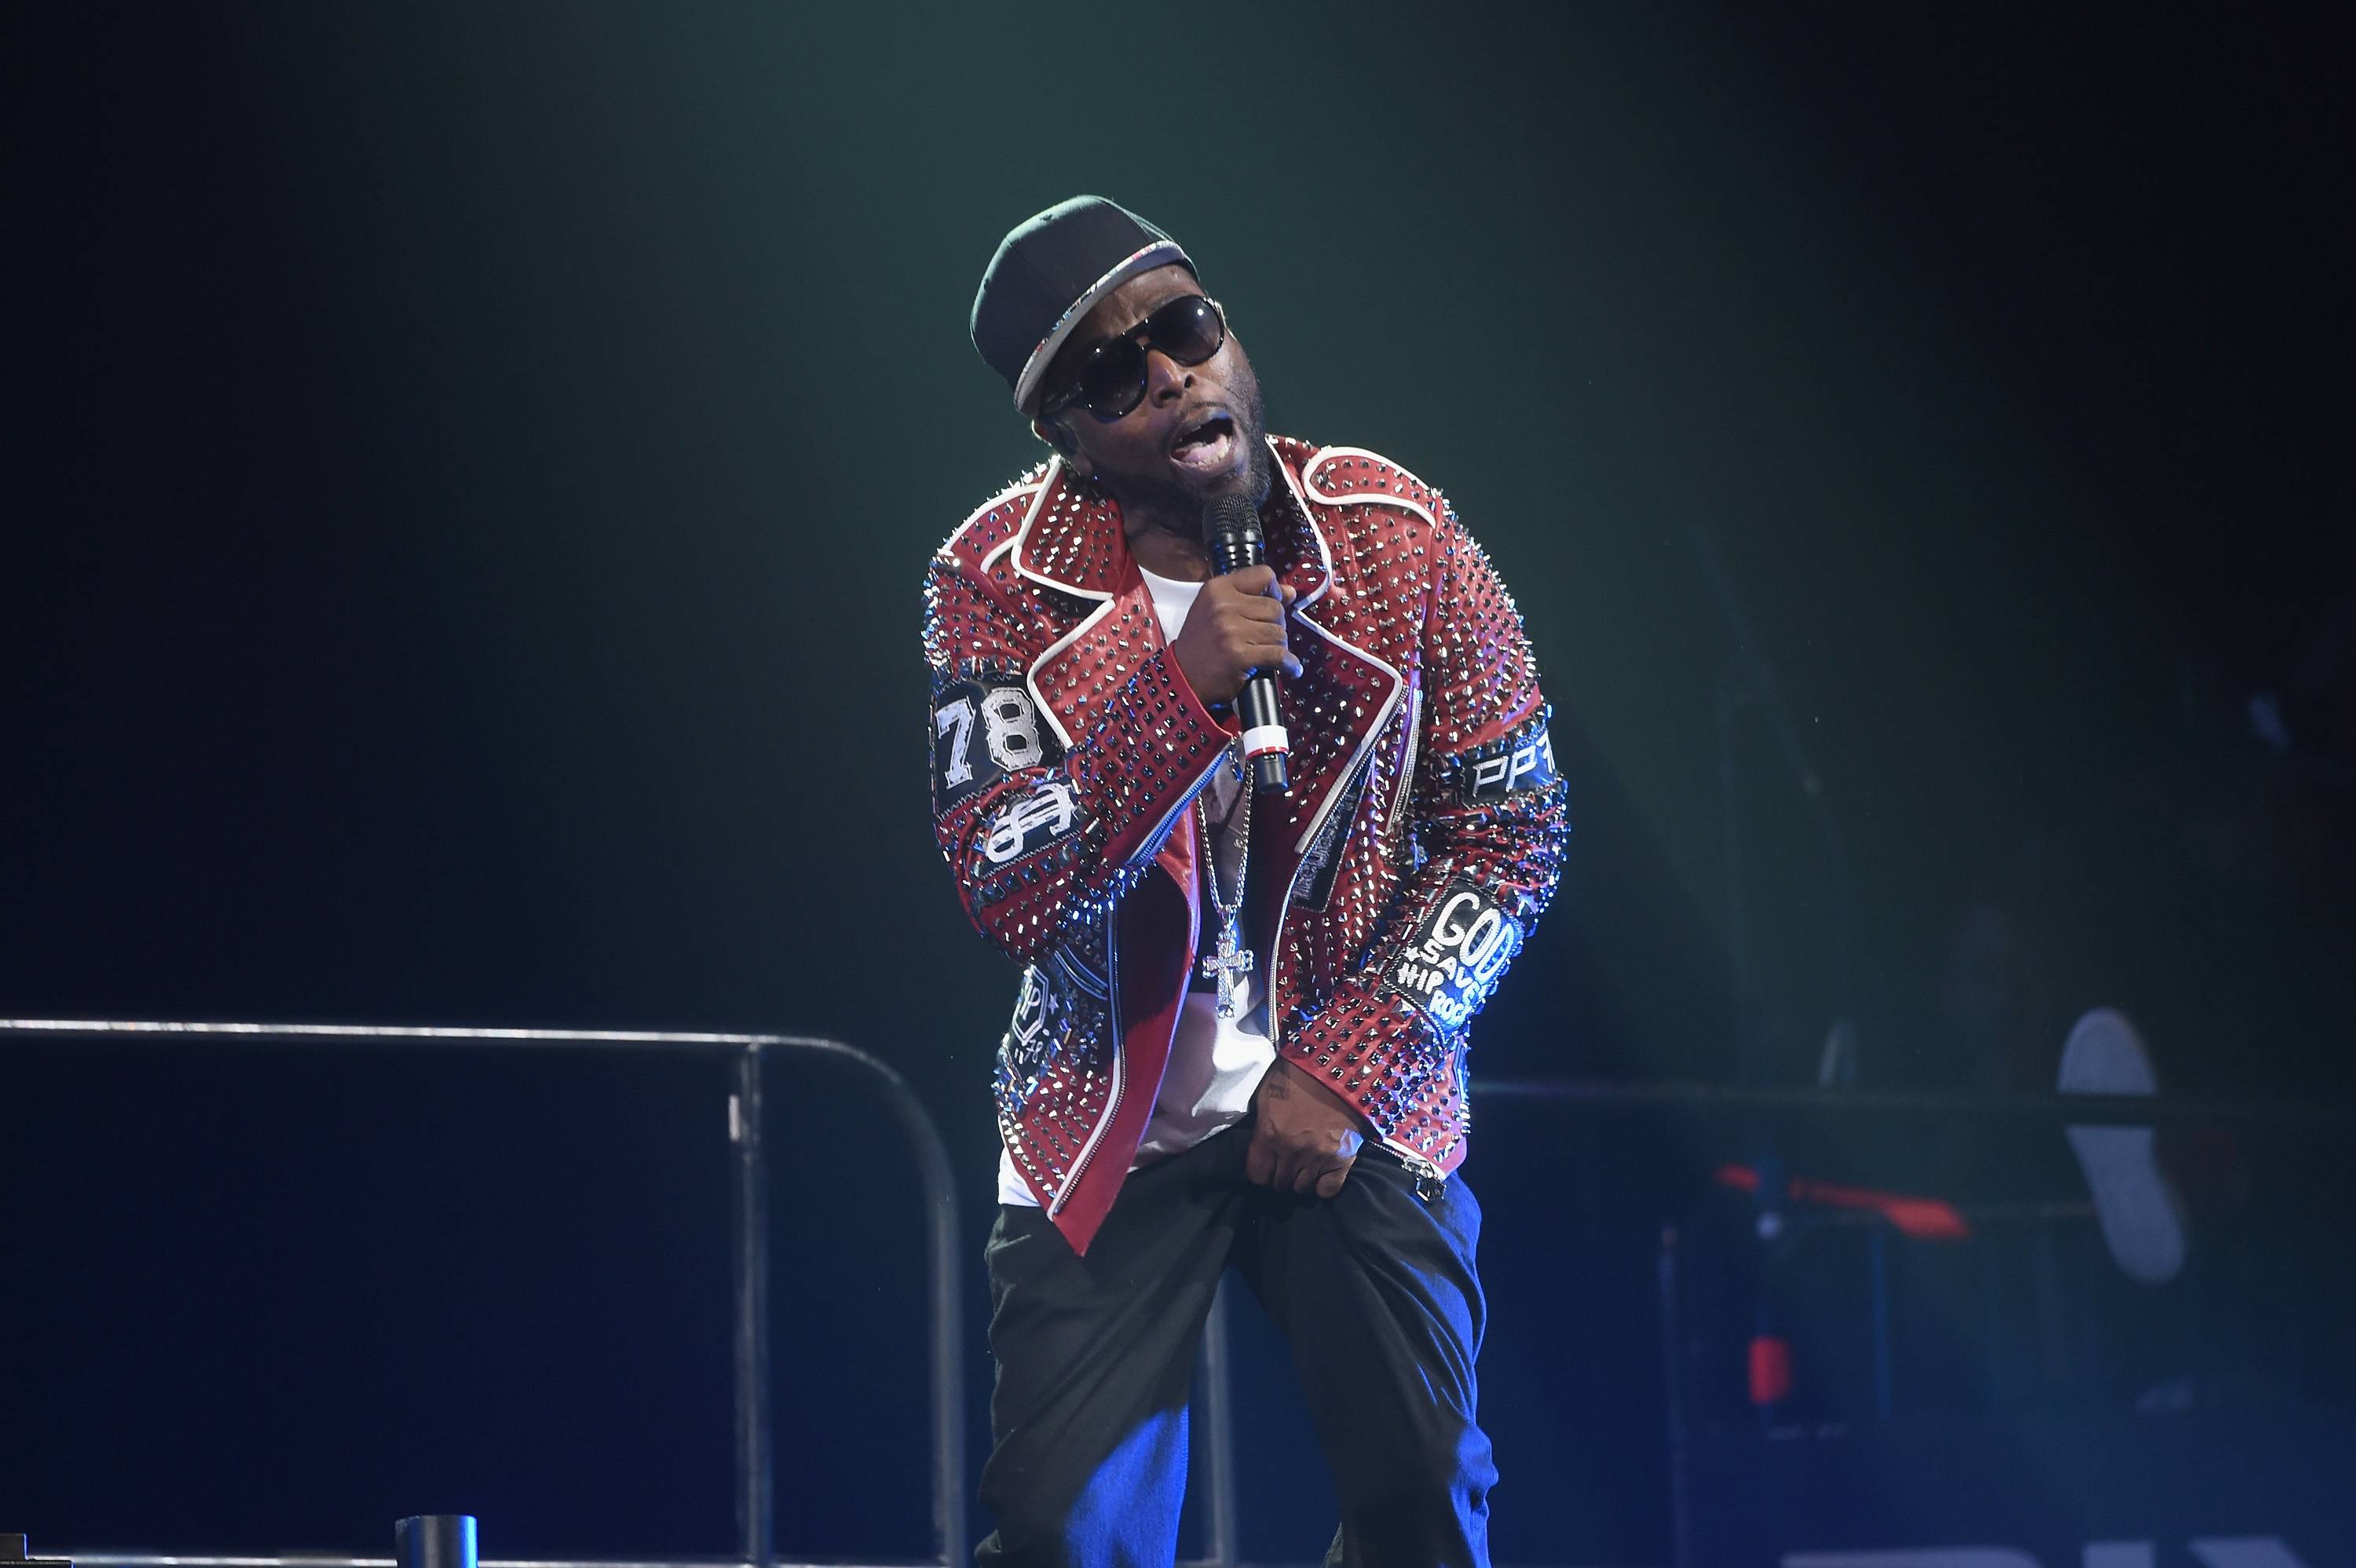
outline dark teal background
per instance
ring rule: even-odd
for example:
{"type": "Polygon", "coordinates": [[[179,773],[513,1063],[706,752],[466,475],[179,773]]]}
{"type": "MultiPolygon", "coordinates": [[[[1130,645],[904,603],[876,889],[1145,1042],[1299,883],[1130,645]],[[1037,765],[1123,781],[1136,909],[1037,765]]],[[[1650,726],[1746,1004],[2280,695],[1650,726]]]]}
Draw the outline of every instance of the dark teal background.
{"type": "MultiPolygon", "coordinates": [[[[1738,730],[1759,995],[1732,995],[1714,699],[1731,656],[1691,543],[1700,526],[1720,544],[1847,838],[1861,1080],[1889,1085],[1985,1083],[1954,1000],[1976,909],[2009,921],[2004,1040],[2048,1051],[2088,1005],[2134,1013],[2171,1089],[2345,1092],[2354,688],[2344,104],[2321,22],[1968,8],[1928,18],[1870,8],[787,6],[511,5],[12,7],[0,16],[7,189],[0,1013],[790,1029],[878,1050],[919,1083],[961,1160],[978,1250],[991,1148],[985,1075],[1014,974],[966,927],[927,833],[916,586],[926,553],[978,502],[1041,454],[964,336],[973,282],[1007,226],[1076,190],[1112,195],[1181,237],[1256,360],[1278,430],[1383,451],[1445,488],[1518,595],[1554,701],[1577,831],[1563,894],[1479,1029],[1476,1074],[1729,1078],[1740,1016],[1777,1080],[1808,1080],[1831,1012],[1828,885],[1809,818],[1751,712],[1738,730]],[[2247,718],[2261,693],[2288,716],[2290,751],[2270,752],[2247,718]]],[[[250,1052],[205,1069],[113,1052],[0,1064],[16,1157],[1,1205],[16,1330],[0,1351],[0,1524],[57,1543],[370,1550],[397,1512],[473,1508],[496,1555],[726,1547],[717,1078],[392,1059],[342,1068],[250,1052]],[[460,1459],[424,1434],[481,1401],[505,1412],[460,1459]],[[469,1310],[400,1264],[407,1247],[480,1292],[469,1310]]],[[[1663,1534],[1647,1239],[1714,1144],[1583,1131],[1499,1109],[1467,1173],[1490,1203],[1504,1559],[1655,1554],[1663,1534]]],[[[918,1549],[913,1228],[887,1134],[832,1084],[781,1115],[788,1341],[788,1550],[918,1549]]],[[[1247,1487],[1259,1556],[1313,1549],[1323,1498],[1276,1362],[1247,1487]]],[[[1922,1176],[1835,1147],[1843,1179],[1922,1176]]]]}

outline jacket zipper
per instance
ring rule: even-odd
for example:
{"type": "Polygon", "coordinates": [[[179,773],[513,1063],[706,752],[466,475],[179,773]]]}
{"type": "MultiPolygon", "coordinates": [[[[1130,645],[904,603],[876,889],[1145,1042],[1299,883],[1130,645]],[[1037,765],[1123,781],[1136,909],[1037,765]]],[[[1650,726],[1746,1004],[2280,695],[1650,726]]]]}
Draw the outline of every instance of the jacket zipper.
{"type": "Polygon", "coordinates": [[[1386,838],[1401,832],[1404,815],[1411,792],[1420,723],[1421,692],[1419,685],[1410,688],[1406,742],[1399,773],[1383,827],[1386,838]]]}
{"type": "MultiPolygon", "coordinates": [[[[1305,859],[1296,865],[1280,905],[1279,918],[1272,940],[1269,1005],[1269,1040],[1272,1051],[1280,1047],[1282,1024],[1281,1009],[1276,1005],[1284,925],[1301,870],[1307,863],[1305,859]]],[[[1435,1200],[1447,1175],[1419,1154],[1386,1137],[1378,1137],[1377,1142],[1395,1155],[1416,1180],[1419,1196],[1429,1201],[1435,1200]],[[1423,1190],[1428,1183],[1434,1190],[1429,1194],[1423,1190]]],[[[1337,840],[1333,853],[1341,854],[1341,842],[1337,840]]],[[[1346,839],[1346,827],[1340,837],[1346,839]]]]}
{"type": "MultiPolygon", "coordinates": [[[[1108,912],[1106,954],[1107,1007],[1114,1040],[1112,1083],[1105,1111],[1075,1161],[1074,1167],[1046,1212],[1051,1221],[1060,1213],[1077,1186],[1104,1134],[1117,1116],[1125,1087],[1126,1072],[1125,1030],[1119,1018],[1118,979],[1118,909],[1108,912]]],[[[1280,904],[1278,923],[1274,930],[1269,980],[1269,1042],[1273,1052],[1281,1045],[1282,1012],[1276,1005],[1277,970],[1283,949],[1282,935],[1305,859],[1296,864],[1280,904]]],[[[1412,1150],[1386,1137],[1377,1140],[1397,1157],[1416,1181],[1419,1193],[1427,1201],[1434,1200],[1447,1176],[1437,1166],[1412,1150]]],[[[1194,801],[1197,787],[1165,820],[1165,825],[1194,801]]],[[[1338,840],[1333,853],[1342,852],[1338,840]]]]}
{"type": "MultiPolygon", "coordinates": [[[[1107,1008],[1114,1039],[1112,1082],[1105,1111],[1075,1159],[1073,1168],[1045,1212],[1051,1220],[1057,1216],[1076,1189],[1095,1151],[1117,1115],[1125,1086],[1126,1072],[1125,1034],[1119,1014],[1117,966],[1118,901],[1108,912],[1106,949],[1107,1008]]],[[[1196,785],[1173,806],[1147,838],[1144,857],[1150,862],[1179,816],[1208,783],[1212,773],[1207,770],[1196,785]]],[[[1091,613],[1066,640],[1076,640],[1077,635],[1119,596],[1108,592],[1098,609],[1091,613]]],[[[1061,725],[1054,720],[1048,706],[1035,686],[1031,689],[1042,710],[1050,712],[1052,721],[1061,736],[1061,725]]],[[[1039,495],[1044,497],[1047,485],[1052,484],[1055,471],[1052,463],[1039,495]]],[[[1032,671],[1033,676],[1045,658],[1044,654],[1032,671]]],[[[1273,1044],[1273,1007],[1271,1002],[1271,1040],[1273,1044]]],[[[1291,891],[1289,885],[1285,902],[1290,903],[1291,891]]],[[[1020,571],[1018,543],[1016,568],[1020,571]]],[[[1034,496],[1033,510],[1039,501],[1034,496]]],[[[1070,738],[1064,736],[1067,747],[1070,738]]]]}
{"type": "Polygon", "coordinates": [[[1079,1152],[1072,1169],[1046,1211],[1050,1221],[1058,1216],[1076,1189],[1092,1156],[1118,1114],[1125,1086],[1126,1072],[1125,1033],[1119,1014],[1118,977],[1118,904],[1106,914],[1106,1007],[1112,1035],[1112,1081],[1106,1109],[1079,1152]]]}
{"type": "MultiPolygon", "coordinates": [[[[1117,962],[1118,902],[1107,914],[1107,1007],[1114,1038],[1112,1084],[1106,1110],[1076,1158],[1072,1171],[1046,1211],[1051,1220],[1060,1213],[1078,1182],[1103,1136],[1118,1113],[1126,1079],[1125,1031],[1121,1024],[1118,1001],[1117,962]]],[[[1140,856],[1149,867],[1182,813],[1194,805],[1219,764],[1215,763],[1166,815],[1148,838],[1140,856]]]]}

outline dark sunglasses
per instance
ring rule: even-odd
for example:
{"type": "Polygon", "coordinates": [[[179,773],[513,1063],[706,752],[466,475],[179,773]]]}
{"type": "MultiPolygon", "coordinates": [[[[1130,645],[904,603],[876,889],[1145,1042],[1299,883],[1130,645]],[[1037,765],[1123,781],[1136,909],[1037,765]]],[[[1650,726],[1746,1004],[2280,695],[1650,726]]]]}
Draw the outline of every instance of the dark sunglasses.
{"type": "Polygon", "coordinates": [[[1201,294],[1185,294],[1164,303],[1130,331],[1110,336],[1092,347],[1070,385],[1043,403],[1039,417],[1047,419],[1076,404],[1100,422],[1112,423],[1133,411],[1143,399],[1148,382],[1148,349],[1159,350],[1178,365],[1190,367],[1205,363],[1220,350],[1227,332],[1223,314],[1216,303],[1201,294]]]}

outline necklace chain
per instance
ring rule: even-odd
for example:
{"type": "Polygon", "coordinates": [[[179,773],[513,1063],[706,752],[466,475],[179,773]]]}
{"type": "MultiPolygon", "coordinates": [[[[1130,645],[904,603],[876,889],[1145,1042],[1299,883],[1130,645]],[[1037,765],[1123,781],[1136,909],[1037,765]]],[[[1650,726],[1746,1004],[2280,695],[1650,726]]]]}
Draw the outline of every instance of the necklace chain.
{"type": "Polygon", "coordinates": [[[1203,820],[1206,876],[1211,900],[1224,924],[1232,924],[1240,908],[1248,868],[1253,789],[1248,779],[1241,776],[1240,763],[1236,758],[1232,743],[1217,766],[1237,768],[1239,798],[1218,825],[1223,837],[1230,824],[1237,824],[1234,835],[1237,845],[1236,873],[1232,894],[1223,899],[1220,893],[1216,848],[1206,813],[1203,820]]]}
{"type": "Polygon", "coordinates": [[[1216,981],[1215,1012],[1220,1019],[1233,1019],[1240,1006],[1239,980],[1254,968],[1254,955],[1239,946],[1237,925],[1248,870],[1252,790],[1250,780],[1244,778],[1232,745],[1215,766],[1235,766],[1239,796],[1221,824],[1221,832],[1240,815],[1240,824],[1235,835],[1237,846],[1235,881],[1231,896],[1224,898],[1220,894],[1216,848],[1207,810],[1197,810],[1207,891],[1219,919],[1214,955],[1202,960],[1201,974],[1216,981]]]}

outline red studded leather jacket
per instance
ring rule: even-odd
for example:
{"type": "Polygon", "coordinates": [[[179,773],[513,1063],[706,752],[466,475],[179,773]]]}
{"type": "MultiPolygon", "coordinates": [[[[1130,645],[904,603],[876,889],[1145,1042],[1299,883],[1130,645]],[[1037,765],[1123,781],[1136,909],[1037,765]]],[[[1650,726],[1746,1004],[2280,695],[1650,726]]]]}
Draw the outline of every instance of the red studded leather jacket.
{"type": "MultiPolygon", "coordinates": [[[[1257,801],[1243,918],[1253,948],[1271,957],[1269,1029],[1278,1050],[1362,1110],[1383,1142],[1423,1178],[1442,1179],[1464,1157],[1466,1029],[1553,892],[1567,825],[1537,676],[1514,603],[1437,490],[1370,452],[1271,439],[1278,476],[1263,516],[1269,563],[1298,593],[1289,636],[1304,673],[1281,684],[1280,707],[1292,743],[1290,792],[1257,801]]],[[[1053,460],[981,506],[934,554],[926,580],[925,652],[931,674],[934,824],[966,910],[982,932],[1026,966],[993,1072],[1000,1129],[1016,1168],[1076,1250],[1085,1252],[1130,1167],[1155,1098],[1202,933],[1192,805],[1237,726],[1194,694],[1170,651],[1112,500],[1053,460]]]]}

